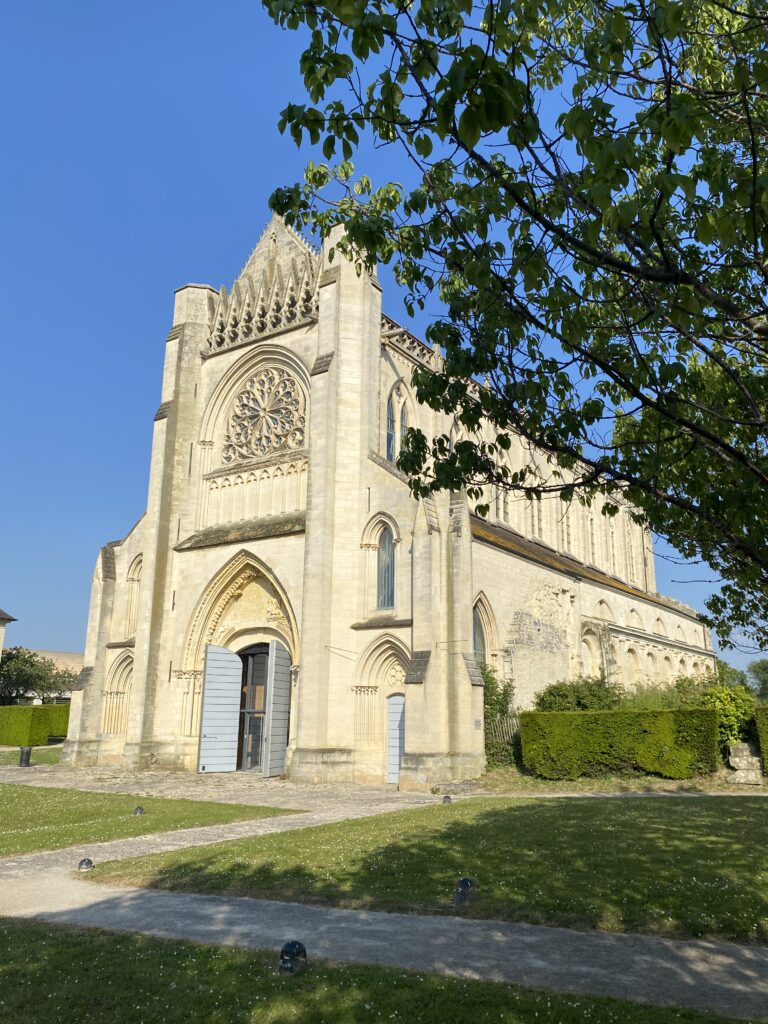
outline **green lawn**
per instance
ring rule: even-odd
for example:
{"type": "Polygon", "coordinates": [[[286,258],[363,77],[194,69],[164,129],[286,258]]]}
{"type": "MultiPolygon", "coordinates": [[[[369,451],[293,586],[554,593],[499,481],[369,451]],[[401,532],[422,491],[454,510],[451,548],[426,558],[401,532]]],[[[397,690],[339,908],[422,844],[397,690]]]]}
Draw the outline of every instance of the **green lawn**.
{"type": "MultiPolygon", "coordinates": [[[[46,764],[58,764],[60,760],[61,750],[61,745],[45,746],[33,748],[31,756],[31,765],[46,764]]],[[[20,756],[20,752],[19,748],[13,748],[0,750],[0,766],[18,766],[20,756]]]]}
{"type": "Polygon", "coordinates": [[[247,819],[271,816],[285,812],[270,808],[197,801],[150,798],[127,794],[107,794],[9,784],[0,786],[0,857],[38,850],[60,848],[79,843],[101,841],[196,826],[218,824],[247,819]],[[136,816],[132,813],[138,804],[146,810],[144,815],[136,816]]]}
{"type": "Polygon", "coordinates": [[[497,768],[483,776],[479,781],[481,788],[496,795],[518,796],[523,795],[542,795],[583,793],[608,795],[628,793],[667,793],[704,794],[712,792],[734,793],[734,786],[729,780],[733,773],[724,768],[716,773],[683,780],[674,780],[641,774],[612,775],[580,778],[573,780],[548,780],[514,767],[497,768]]]}
{"type": "Polygon", "coordinates": [[[455,913],[450,900],[456,877],[467,874],[477,882],[477,897],[461,912],[473,916],[559,925],[572,928],[641,931],[681,936],[709,936],[768,942],[768,801],[762,798],[651,797],[520,800],[492,798],[442,804],[278,835],[100,865],[92,877],[98,880],[200,892],[225,892],[258,897],[425,913],[455,913]]]}
{"type": "Polygon", "coordinates": [[[0,1024],[50,1024],[55,1021],[83,1024],[185,1024],[359,1024],[366,1021],[392,1021],[406,1024],[484,1024],[491,1021],[515,1024],[728,1024],[726,1019],[715,1015],[578,996],[564,996],[502,984],[461,980],[394,969],[335,965],[311,960],[306,972],[298,976],[281,976],[276,970],[277,955],[80,929],[0,920],[0,1024]]]}

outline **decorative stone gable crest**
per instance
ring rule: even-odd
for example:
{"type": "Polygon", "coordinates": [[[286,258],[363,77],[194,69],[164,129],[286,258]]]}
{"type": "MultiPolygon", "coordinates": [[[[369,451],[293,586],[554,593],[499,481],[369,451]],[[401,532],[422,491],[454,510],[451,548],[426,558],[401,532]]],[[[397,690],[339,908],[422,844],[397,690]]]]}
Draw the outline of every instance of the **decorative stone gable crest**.
{"type": "Polygon", "coordinates": [[[229,295],[223,285],[217,297],[210,300],[209,311],[211,327],[208,343],[202,355],[211,355],[221,350],[249,342],[292,327],[315,322],[318,314],[319,255],[312,247],[277,216],[273,217],[229,295]]]}
{"type": "Polygon", "coordinates": [[[306,400],[297,379],[283,368],[265,367],[249,380],[234,400],[229,423],[229,432],[225,435],[222,457],[223,463],[228,464],[272,455],[282,451],[293,451],[304,447],[306,427],[306,400]]]}

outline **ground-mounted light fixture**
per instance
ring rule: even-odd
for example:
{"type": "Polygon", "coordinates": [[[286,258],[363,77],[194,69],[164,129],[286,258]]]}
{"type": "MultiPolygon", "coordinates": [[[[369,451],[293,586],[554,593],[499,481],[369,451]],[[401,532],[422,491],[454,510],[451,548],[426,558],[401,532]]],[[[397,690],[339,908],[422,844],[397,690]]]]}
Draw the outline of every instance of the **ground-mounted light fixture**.
{"type": "Polygon", "coordinates": [[[135,816],[143,815],[145,812],[143,806],[137,806],[134,811],[133,814],[135,816]]]}
{"type": "Polygon", "coordinates": [[[445,805],[449,805],[452,803],[452,799],[450,795],[446,794],[442,799],[442,803],[445,805]]]}
{"type": "Polygon", "coordinates": [[[280,957],[279,970],[283,973],[287,973],[294,974],[299,973],[305,969],[307,965],[307,957],[306,948],[303,943],[296,940],[292,940],[285,943],[280,950],[280,957]]]}
{"type": "Polygon", "coordinates": [[[461,906],[473,898],[475,894],[475,885],[472,879],[465,877],[461,877],[457,880],[454,892],[454,899],[453,901],[455,906],[461,906]]]}
{"type": "Polygon", "coordinates": [[[88,872],[92,870],[94,866],[93,861],[89,858],[84,858],[79,861],[77,870],[80,872],[88,872]]]}

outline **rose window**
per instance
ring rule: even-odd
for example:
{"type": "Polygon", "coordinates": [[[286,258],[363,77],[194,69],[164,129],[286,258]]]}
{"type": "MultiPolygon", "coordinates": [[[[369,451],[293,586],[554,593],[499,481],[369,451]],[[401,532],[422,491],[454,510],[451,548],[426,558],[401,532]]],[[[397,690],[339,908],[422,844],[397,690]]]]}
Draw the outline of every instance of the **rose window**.
{"type": "Polygon", "coordinates": [[[304,395],[296,379],[283,368],[266,368],[250,379],[234,401],[229,422],[229,433],[224,437],[223,462],[228,463],[271,455],[285,449],[294,450],[303,448],[305,443],[306,411],[304,395]]]}

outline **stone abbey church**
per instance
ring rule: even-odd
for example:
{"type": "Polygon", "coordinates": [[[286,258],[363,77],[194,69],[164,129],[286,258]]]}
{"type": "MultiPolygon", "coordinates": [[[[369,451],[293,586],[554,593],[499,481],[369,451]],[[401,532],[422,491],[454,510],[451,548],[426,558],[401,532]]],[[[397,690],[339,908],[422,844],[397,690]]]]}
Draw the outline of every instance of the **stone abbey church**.
{"type": "MultiPolygon", "coordinates": [[[[484,767],[482,660],[514,682],[517,706],[529,706],[536,692],[551,681],[603,672],[628,684],[713,669],[709,637],[692,610],[656,593],[651,539],[625,513],[609,518],[555,498],[531,502],[503,493],[489,495],[491,515],[479,519],[463,494],[444,493],[416,502],[394,460],[407,426],[419,425],[427,435],[459,435],[451,418],[417,405],[409,383],[414,365],[437,366],[440,356],[382,313],[380,284],[340,257],[329,262],[274,216],[230,292],[192,284],[176,291],[173,324],[167,337],[161,400],[155,418],[146,512],[125,538],[102,547],[93,577],[84,668],[73,697],[66,758],[70,763],[172,768],[204,772],[244,770],[301,780],[396,784],[411,789],[479,775],[484,767]]],[[[537,456],[521,446],[508,454],[512,470],[537,456]]]]}

